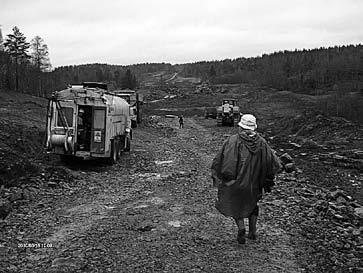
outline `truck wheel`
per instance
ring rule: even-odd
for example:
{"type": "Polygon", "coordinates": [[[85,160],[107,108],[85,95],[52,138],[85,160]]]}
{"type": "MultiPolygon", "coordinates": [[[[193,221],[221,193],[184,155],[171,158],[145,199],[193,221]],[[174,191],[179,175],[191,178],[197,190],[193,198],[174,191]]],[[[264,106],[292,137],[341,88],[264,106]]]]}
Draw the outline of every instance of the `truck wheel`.
{"type": "Polygon", "coordinates": [[[67,164],[69,163],[73,163],[71,162],[75,159],[71,156],[69,155],[60,155],[60,159],[63,163],[67,164]]]}
{"type": "Polygon", "coordinates": [[[126,137],[125,140],[126,141],[125,150],[127,152],[129,152],[131,148],[131,142],[129,137],[126,137]]]}
{"type": "Polygon", "coordinates": [[[111,140],[111,152],[109,160],[110,164],[115,164],[117,161],[117,149],[115,140],[111,140]]]}
{"type": "Polygon", "coordinates": [[[120,159],[122,151],[120,150],[122,150],[121,147],[121,143],[120,139],[118,139],[116,147],[117,149],[117,157],[116,155],[117,159],[120,159]]]}

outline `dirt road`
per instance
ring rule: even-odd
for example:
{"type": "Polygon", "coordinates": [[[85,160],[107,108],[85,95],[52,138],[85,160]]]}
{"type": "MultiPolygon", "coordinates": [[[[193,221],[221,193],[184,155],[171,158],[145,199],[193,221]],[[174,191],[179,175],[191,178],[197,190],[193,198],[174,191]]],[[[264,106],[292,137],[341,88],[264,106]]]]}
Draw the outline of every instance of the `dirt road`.
{"type": "Polygon", "coordinates": [[[272,193],[265,195],[261,203],[261,216],[258,223],[258,240],[241,246],[236,243],[236,228],[232,220],[223,217],[213,208],[217,190],[211,187],[209,168],[213,157],[227,136],[235,132],[235,128],[216,126],[215,120],[203,119],[202,107],[219,103],[224,94],[191,94],[168,100],[160,99],[161,94],[155,93],[156,101],[145,104],[145,122],[135,130],[131,153],[124,155],[114,167],[95,161],[67,165],[63,165],[57,157],[44,153],[42,148],[46,100],[20,93],[0,92],[0,272],[248,272],[362,272],[363,265],[360,259],[363,247],[361,222],[363,217],[361,190],[363,163],[361,153],[363,128],[344,119],[324,116],[313,111],[304,113],[308,105],[286,98],[286,92],[262,91],[256,87],[242,86],[232,87],[238,89],[239,100],[245,112],[255,113],[258,118],[259,131],[272,143],[280,156],[287,151],[293,158],[297,169],[291,173],[280,173],[272,193]],[[177,119],[161,118],[165,115],[182,114],[186,117],[185,128],[179,130],[177,119]]]}
{"type": "MultiPolygon", "coordinates": [[[[132,152],[124,155],[115,166],[97,166],[85,164],[72,167],[70,172],[75,180],[67,185],[59,185],[39,203],[26,207],[22,211],[7,218],[8,223],[22,222],[31,226],[9,229],[6,235],[8,239],[3,249],[8,253],[2,263],[7,272],[302,272],[298,264],[294,233],[288,230],[281,208],[287,205],[283,199],[279,200],[284,187],[278,185],[276,190],[264,198],[261,207],[261,218],[258,224],[258,241],[247,241],[246,245],[238,245],[236,241],[236,228],[232,220],[221,216],[214,207],[216,189],[212,188],[209,170],[212,158],[227,135],[225,131],[212,126],[213,121],[205,121],[201,119],[186,118],[184,129],[178,129],[177,119],[167,119],[159,118],[157,127],[150,125],[135,129],[132,152]],[[32,243],[45,245],[28,245],[32,243]]],[[[231,134],[234,129],[228,129],[231,134]]]]}

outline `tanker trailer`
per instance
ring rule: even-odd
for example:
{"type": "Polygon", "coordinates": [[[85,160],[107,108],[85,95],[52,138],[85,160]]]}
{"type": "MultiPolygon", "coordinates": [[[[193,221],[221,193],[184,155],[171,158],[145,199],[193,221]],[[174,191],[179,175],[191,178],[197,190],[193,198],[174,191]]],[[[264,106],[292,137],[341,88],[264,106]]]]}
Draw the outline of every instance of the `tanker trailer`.
{"type": "Polygon", "coordinates": [[[130,114],[131,124],[132,128],[136,128],[138,123],[141,123],[142,119],[142,114],[143,96],[137,92],[133,90],[127,89],[124,89],[120,90],[114,90],[111,92],[118,96],[125,99],[130,105],[130,114]]]}
{"type": "Polygon", "coordinates": [[[47,136],[46,147],[49,152],[61,155],[62,160],[72,157],[87,159],[96,158],[108,158],[110,162],[115,163],[123,151],[130,151],[130,141],[132,137],[131,124],[129,109],[129,104],[123,99],[113,95],[102,89],[86,87],[80,88],[73,88],[71,87],[61,91],[54,92],[49,101],[47,115],[47,136]]]}

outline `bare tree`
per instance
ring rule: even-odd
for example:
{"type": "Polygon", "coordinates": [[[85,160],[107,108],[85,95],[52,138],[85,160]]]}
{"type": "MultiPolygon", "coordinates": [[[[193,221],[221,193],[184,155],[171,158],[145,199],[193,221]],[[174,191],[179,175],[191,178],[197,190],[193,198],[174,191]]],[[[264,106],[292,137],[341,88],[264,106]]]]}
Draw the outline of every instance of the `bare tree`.
{"type": "Polygon", "coordinates": [[[42,91],[42,85],[41,78],[42,72],[46,72],[50,70],[51,66],[49,58],[48,46],[45,44],[43,39],[39,36],[35,36],[31,41],[31,60],[33,64],[36,68],[38,72],[38,95],[41,96],[45,94],[42,91]]]}
{"type": "Polygon", "coordinates": [[[32,63],[36,66],[38,70],[43,72],[48,71],[51,67],[49,56],[48,48],[47,44],[45,44],[43,39],[39,36],[35,36],[31,41],[31,59],[32,63]]]}
{"type": "Polygon", "coordinates": [[[0,26],[0,51],[4,51],[3,38],[2,34],[1,25],[0,26]]]}

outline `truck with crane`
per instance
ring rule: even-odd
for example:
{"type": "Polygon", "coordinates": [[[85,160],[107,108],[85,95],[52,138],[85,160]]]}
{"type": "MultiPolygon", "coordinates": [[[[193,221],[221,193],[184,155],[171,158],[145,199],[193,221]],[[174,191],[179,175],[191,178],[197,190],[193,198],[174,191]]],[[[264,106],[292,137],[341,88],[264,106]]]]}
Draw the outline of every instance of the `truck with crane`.
{"type": "Polygon", "coordinates": [[[119,158],[123,151],[130,151],[132,132],[130,114],[130,105],[122,98],[106,90],[108,86],[101,83],[83,83],[82,85],[70,86],[64,90],[54,92],[49,100],[47,115],[47,132],[46,148],[49,152],[61,155],[62,160],[73,157],[86,159],[95,158],[107,158],[110,162],[115,163],[119,158]]]}

